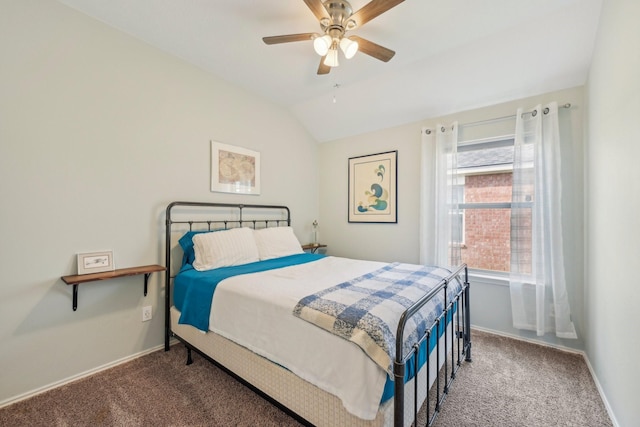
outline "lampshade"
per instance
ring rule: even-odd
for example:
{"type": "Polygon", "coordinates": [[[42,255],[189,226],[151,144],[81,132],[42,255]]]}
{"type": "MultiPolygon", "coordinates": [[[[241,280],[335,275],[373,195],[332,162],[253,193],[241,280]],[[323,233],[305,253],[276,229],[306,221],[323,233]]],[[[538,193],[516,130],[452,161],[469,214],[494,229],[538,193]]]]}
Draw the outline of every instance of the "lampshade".
{"type": "Polygon", "coordinates": [[[329,49],[324,61],[324,64],[330,67],[336,67],[339,65],[338,58],[338,54],[337,47],[332,47],[334,48],[329,49]]]}
{"type": "Polygon", "coordinates": [[[358,47],[359,47],[357,42],[349,39],[345,37],[340,40],[340,47],[342,50],[344,54],[347,59],[351,59],[356,53],[358,51],[358,47]]]}
{"type": "Polygon", "coordinates": [[[313,42],[315,52],[321,56],[325,56],[330,48],[332,43],[332,39],[330,35],[326,34],[320,37],[316,37],[313,42]]]}

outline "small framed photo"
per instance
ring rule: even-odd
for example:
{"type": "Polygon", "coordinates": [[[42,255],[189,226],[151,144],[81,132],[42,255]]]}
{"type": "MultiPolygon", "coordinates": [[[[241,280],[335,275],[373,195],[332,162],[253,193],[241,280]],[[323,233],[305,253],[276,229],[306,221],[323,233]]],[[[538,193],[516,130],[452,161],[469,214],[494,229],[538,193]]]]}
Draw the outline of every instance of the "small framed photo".
{"type": "Polygon", "coordinates": [[[110,271],[114,271],[113,252],[111,251],[104,251],[102,252],[80,253],[77,255],[78,275],[96,273],[110,271]]]}
{"type": "Polygon", "coordinates": [[[349,223],[397,223],[397,150],[381,153],[349,158],[348,219],[349,223]]]}
{"type": "Polygon", "coordinates": [[[228,193],[260,195],[260,153],[244,148],[211,141],[211,191],[228,193]]]}

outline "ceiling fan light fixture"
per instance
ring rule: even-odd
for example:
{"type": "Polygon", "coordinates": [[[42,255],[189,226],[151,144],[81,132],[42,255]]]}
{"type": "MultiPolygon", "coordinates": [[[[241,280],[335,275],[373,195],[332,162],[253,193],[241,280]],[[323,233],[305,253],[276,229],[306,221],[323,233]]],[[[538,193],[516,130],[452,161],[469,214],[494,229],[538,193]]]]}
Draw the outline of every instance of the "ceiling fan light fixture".
{"type": "Polygon", "coordinates": [[[357,42],[349,39],[350,38],[345,37],[340,40],[340,47],[344,54],[347,59],[351,59],[357,52],[359,47],[357,42]]]}
{"type": "Polygon", "coordinates": [[[350,59],[359,51],[380,61],[387,62],[394,56],[395,52],[361,37],[354,35],[350,37],[345,36],[347,32],[361,27],[368,22],[393,8],[405,0],[367,0],[366,4],[354,12],[349,0],[304,0],[305,4],[315,16],[320,25],[320,31],[272,36],[262,38],[263,42],[268,45],[294,42],[313,41],[314,50],[321,58],[317,70],[317,75],[325,75],[329,73],[332,67],[338,67],[338,50],[342,50],[346,59],[350,59]]]}
{"type": "Polygon", "coordinates": [[[332,37],[326,34],[322,36],[316,37],[313,41],[314,49],[317,54],[321,56],[327,55],[332,43],[332,37]]]}
{"type": "Polygon", "coordinates": [[[339,66],[338,57],[338,52],[336,47],[329,49],[324,61],[324,64],[330,67],[335,67],[339,66]]]}

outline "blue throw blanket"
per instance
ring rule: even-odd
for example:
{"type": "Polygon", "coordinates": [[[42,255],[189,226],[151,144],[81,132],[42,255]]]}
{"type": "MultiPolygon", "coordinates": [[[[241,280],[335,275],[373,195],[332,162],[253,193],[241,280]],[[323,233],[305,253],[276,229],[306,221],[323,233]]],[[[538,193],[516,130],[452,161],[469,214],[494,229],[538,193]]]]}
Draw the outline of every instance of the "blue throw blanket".
{"type": "Polygon", "coordinates": [[[174,305],[182,312],[178,323],[191,325],[203,331],[208,331],[212,300],[217,285],[224,279],[241,274],[246,274],[275,269],[315,261],[326,255],[304,253],[247,264],[204,271],[196,271],[190,263],[184,265],[174,280],[174,305]]]}
{"type": "MultiPolygon", "coordinates": [[[[392,364],[395,357],[396,330],[402,313],[437,285],[440,281],[451,273],[448,269],[407,264],[393,263],[373,272],[303,298],[294,309],[295,315],[332,333],[353,342],[362,348],[370,358],[392,375],[392,364]]],[[[411,317],[405,330],[404,354],[408,354],[412,346],[442,312],[444,303],[443,293],[441,291],[415,315],[411,317]]],[[[457,280],[448,285],[447,296],[449,302],[461,288],[461,284],[457,280]]]]}

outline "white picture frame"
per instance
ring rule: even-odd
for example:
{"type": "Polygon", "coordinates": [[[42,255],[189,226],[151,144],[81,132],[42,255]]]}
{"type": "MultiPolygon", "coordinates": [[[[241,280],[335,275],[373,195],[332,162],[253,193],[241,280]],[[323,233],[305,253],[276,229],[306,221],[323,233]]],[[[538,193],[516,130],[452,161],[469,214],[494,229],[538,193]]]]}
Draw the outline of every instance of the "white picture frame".
{"type": "Polygon", "coordinates": [[[397,223],[397,174],[398,150],[349,158],[348,193],[348,223],[397,223]]]}
{"type": "Polygon", "coordinates": [[[260,153],[255,151],[244,148],[213,141],[211,141],[211,191],[238,194],[260,195],[260,153]]]}
{"type": "Polygon", "coordinates": [[[111,271],[115,269],[113,258],[113,251],[102,251],[100,252],[78,253],[77,258],[78,275],[97,273],[111,271]]]}

